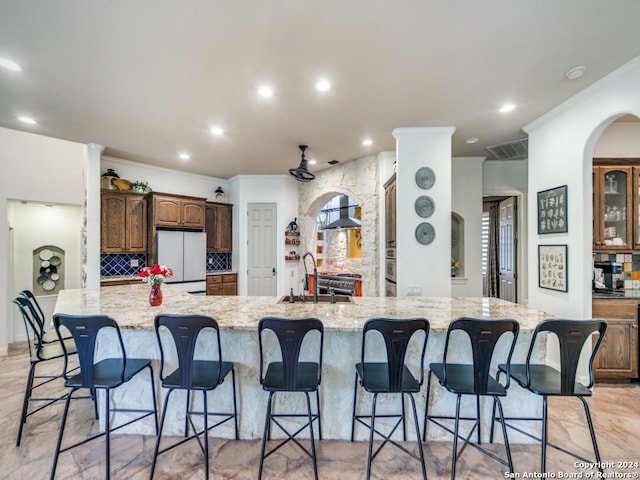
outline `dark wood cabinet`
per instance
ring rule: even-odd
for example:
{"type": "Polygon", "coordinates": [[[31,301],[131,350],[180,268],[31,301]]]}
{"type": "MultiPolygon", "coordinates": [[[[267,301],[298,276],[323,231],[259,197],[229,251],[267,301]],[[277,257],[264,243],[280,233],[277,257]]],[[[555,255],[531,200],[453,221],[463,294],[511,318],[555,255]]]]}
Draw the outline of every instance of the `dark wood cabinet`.
{"type": "Polygon", "coordinates": [[[102,192],[101,209],[101,252],[107,254],[132,253],[147,253],[147,201],[144,195],[132,193],[119,193],[111,192],[102,192]]]}
{"type": "Polygon", "coordinates": [[[204,229],[205,223],[205,203],[204,199],[178,196],[163,194],[153,194],[153,223],[155,227],[168,227],[198,229],[204,229]]]}
{"type": "Polygon", "coordinates": [[[207,276],[207,295],[237,295],[237,274],[216,274],[207,276]]]}
{"type": "Polygon", "coordinates": [[[606,166],[593,166],[593,248],[597,251],[604,251],[629,250],[633,244],[633,234],[637,227],[639,222],[634,220],[634,205],[638,203],[638,192],[632,188],[634,167],[630,166],[604,165],[606,166]]]}
{"type": "Polygon", "coordinates": [[[232,205],[230,204],[207,202],[205,212],[205,228],[207,235],[207,252],[212,253],[232,253],[232,205]]]}
{"type": "Polygon", "coordinates": [[[391,178],[384,184],[385,192],[385,237],[386,247],[396,247],[396,202],[397,204],[396,195],[396,176],[394,173],[391,178]]]}
{"type": "Polygon", "coordinates": [[[606,334],[595,359],[594,366],[594,375],[597,380],[606,379],[634,379],[638,377],[638,321],[637,317],[638,299],[593,299],[592,310],[592,318],[605,318],[608,324],[606,334]]]}

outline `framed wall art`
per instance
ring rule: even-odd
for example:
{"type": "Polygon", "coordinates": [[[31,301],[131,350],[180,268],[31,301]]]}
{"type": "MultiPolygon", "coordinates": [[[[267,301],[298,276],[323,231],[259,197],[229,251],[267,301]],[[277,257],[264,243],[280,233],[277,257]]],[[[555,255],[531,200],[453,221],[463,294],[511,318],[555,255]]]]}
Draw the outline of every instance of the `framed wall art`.
{"type": "Polygon", "coordinates": [[[537,195],[538,219],[538,234],[564,233],[568,232],[567,215],[567,186],[565,185],[538,192],[537,195]]]}
{"type": "Polygon", "coordinates": [[[538,245],[538,252],[539,280],[539,287],[564,292],[568,292],[568,275],[567,264],[568,260],[567,255],[568,249],[567,245],[538,245]]]}

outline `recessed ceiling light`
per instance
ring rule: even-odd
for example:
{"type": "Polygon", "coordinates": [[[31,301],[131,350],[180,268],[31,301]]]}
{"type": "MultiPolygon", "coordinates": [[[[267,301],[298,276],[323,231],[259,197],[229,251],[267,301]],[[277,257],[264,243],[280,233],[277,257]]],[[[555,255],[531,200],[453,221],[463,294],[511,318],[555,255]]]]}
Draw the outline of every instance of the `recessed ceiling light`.
{"type": "Polygon", "coordinates": [[[331,84],[328,80],[324,79],[320,79],[315,85],[315,88],[319,91],[326,91],[330,89],[331,88],[331,84]]]}
{"type": "Polygon", "coordinates": [[[210,132],[212,133],[210,134],[216,135],[218,136],[223,135],[224,132],[222,128],[215,126],[217,127],[211,127],[210,132]]]}
{"type": "Polygon", "coordinates": [[[511,104],[507,104],[503,106],[499,109],[500,114],[501,113],[505,113],[514,110],[515,106],[516,105],[511,104]]]}
{"type": "Polygon", "coordinates": [[[576,66],[567,71],[566,76],[568,79],[573,80],[580,78],[585,73],[586,69],[586,67],[582,66],[576,66]]]}
{"type": "Polygon", "coordinates": [[[369,146],[373,144],[373,140],[368,138],[362,141],[362,145],[365,146],[369,146]]]}
{"type": "Polygon", "coordinates": [[[317,161],[315,160],[308,160],[308,164],[311,165],[316,165],[317,163],[317,161]]]}
{"type": "Polygon", "coordinates": [[[466,138],[465,143],[469,144],[473,144],[478,142],[479,140],[479,138],[475,137],[471,137],[467,139],[466,138]]]}
{"type": "Polygon", "coordinates": [[[190,155],[187,153],[180,153],[179,156],[180,159],[184,160],[188,160],[190,159],[190,155]]]}
{"type": "Polygon", "coordinates": [[[0,58],[0,66],[13,71],[21,71],[22,69],[18,64],[13,61],[9,59],[4,58],[0,58]]]}
{"type": "Polygon", "coordinates": [[[272,88],[271,88],[267,86],[263,86],[258,89],[258,93],[260,96],[268,98],[268,97],[272,97],[274,93],[272,88]]]}
{"type": "Polygon", "coordinates": [[[21,116],[17,118],[24,123],[31,125],[34,125],[38,123],[33,119],[33,118],[25,116],[21,116]]]}

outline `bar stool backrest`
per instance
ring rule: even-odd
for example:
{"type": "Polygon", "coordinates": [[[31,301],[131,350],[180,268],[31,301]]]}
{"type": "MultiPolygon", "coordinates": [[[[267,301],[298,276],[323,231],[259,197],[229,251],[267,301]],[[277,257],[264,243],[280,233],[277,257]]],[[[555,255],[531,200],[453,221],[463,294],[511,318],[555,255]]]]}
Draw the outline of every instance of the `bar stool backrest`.
{"type": "Polygon", "coordinates": [[[516,320],[506,319],[479,319],[463,317],[451,322],[447,332],[443,356],[444,370],[443,384],[446,384],[447,370],[447,355],[451,333],[458,330],[465,332],[469,338],[471,345],[474,375],[474,394],[481,395],[487,394],[490,377],[490,369],[495,347],[502,336],[510,332],[512,334],[512,338],[506,361],[507,374],[505,388],[509,387],[509,367],[519,331],[519,325],[516,320]]]}
{"type": "Polygon", "coordinates": [[[202,331],[210,329],[215,332],[217,348],[217,378],[222,382],[221,373],[221,343],[218,324],[215,319],[202,315],[168,315],[157,315],[154,321],[156,333],[161,355],[160,378],[164,381],[166,377],[164,373],[165,359],[165,352],[160,334],[161,327],[165,327],[171,333],[176,349],[178,360],[178,368],[180,372],[180,389],[193,389],[193,365],[198,337],[202,331]]]}
{"type": "Polygon", "coordinates": [[[25,327],[31,359],[38,358],[42,359],[39,354],[42,343],[42,332],[39,326],[35,312],[28,299],[21,297],[16,297],[12,302],[17,305],[21,313],[25,327]]]}
{"type": "Polygon", "coordinates": [[[527,387],[531,384],[530,369],[530,363],[535,344],[539,334],[547,332],[554,335],[558,338],[560,350],[560,367],[561,395],[571,396],[575,395],[576,379],[579,360],[585,343],[590,340],[593,333],[599,333],[599,337],[589,358],[588,368],[589,372],[589,382],[586,388],[591,388],[594,382],[593,371],[593,362],[596,354],[603,340],[607,327],[607,323],[605,319],[582,320],[552,319],[540,322],[535,329],[531,342],[526,362],[527,387]]]}
{"type": "MultiPolygon", "coordinates": [[[[363,335],[361,359],[361,363],[365,365],[365,357],[367,332],[378,331],[385,341],[389,380],[389,391],[394,393],[401,392],[403,383],[402,379],[405,363],[407,348],[411,339],[416,332],[421,331],[425,333],[421,351],[419,384],[422,385],[424,377],[424,360],[429,332],[429,322],[424,318],[399,319],[381,318],[374,318],[367,321],[363,328],[363,335]]],[[[366,385],[366,367],[362,373],[362,383],[366,385]]]]}
{"type": "Polygon", "coordinates": [[[292,319],[288,319],[272,317],[265,317],[260,320],[258,329],[260,357],[260,383],[262,384],[264,379],[263,374],[264,366],[263,343],[263,331],[270,330],[275,334],[279,342],[282,358],[284,374],[284,388],[288,391],[295,391],[298,383],[297,378],[297,374],[300,352],[303,341],[307,334],[312,331],[316,331],[320,332],[320,343],[318,364],[320,368],[318,370],[318,383],[320,383],[320,375],[322,364],[323,336],[324,331],[323,324],[318,318],[292,319]]]}
{"type": "MultiPolygon", "coordinates": [[[[117,323],[111,318],[105,315],[78,315],[56,314],[53,318],[54,326],[60,339],[60,328],[65,327],[71,332],[76,346],[80,371],[80,388],[95,388],[94,363],[98,333],[104,328],[112,328],[118,341],[121,354],[122,361],[117,363],[117,371],[111,373],[119,375],[122,382],[124,382],[126,363],[126,357],[123,340],[117,323]]],[[[72,352],[68,352],[65,343],[61,340],[61,344],[65,355],[64,375],[66,379],[70,378],[67,372],[68,356],[72,352]]]]}
{"type": "Polygon", "coordinates": [[[29,290],[24,290],[19,294],[28,300],[32,306],[32,310],[40,326],[41,332],[45,331],[45,316],[43,311],[36,298],[33,293],[29,290]]]}

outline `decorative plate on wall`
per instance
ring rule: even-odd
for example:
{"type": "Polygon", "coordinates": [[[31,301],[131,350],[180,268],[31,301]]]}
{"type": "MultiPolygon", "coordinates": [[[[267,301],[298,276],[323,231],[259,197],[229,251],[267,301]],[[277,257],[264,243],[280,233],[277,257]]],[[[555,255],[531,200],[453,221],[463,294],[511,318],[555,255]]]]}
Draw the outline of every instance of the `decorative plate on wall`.
{"type": "Polygon", "coordinates": [[[414,205],[415,210],[418,215],[423,218],[427,218],[431,216],[434,212],[435,206],[433,199],[430,197],[425,195],[417,198],[414,205]]]}
{"type": "Polygon", "coordinates": [[[425,245],[432,243],[435,237],[435,231],[434,226],[427,222],[423,222],[418,225],[416,229],[415,234],[416,239],[420,244],[425,245]]]}
{"type": "Polygon", "coordinates": [[[427,167],[421,167],[416,173],[415,179],[416,183],[420,188],[424,189],[428,189],[432,187],[435,183],[435,173],[431,168],[427,167]]]}

